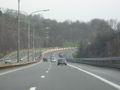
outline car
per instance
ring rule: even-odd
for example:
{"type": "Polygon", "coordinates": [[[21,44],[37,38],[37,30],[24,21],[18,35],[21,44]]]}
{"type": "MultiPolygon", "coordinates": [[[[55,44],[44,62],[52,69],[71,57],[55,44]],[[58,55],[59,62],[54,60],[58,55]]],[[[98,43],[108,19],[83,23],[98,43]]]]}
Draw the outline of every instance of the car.
{"type": "Polygon", "coordinates": [[[64,56],[64,54],[62,53],[57,54],[59,55],[59,57],[63,58],[64,56]]]}
{"type": "Polygon", "coordinates": [[[56,62],[56,59],[55,58],[51,60],[52,63],[56,62]]]}
{"type": "Polygon", "coordinates": [[[47,58],[43,58],[43,61],[46,62],[49,60],[47,58]]]}
{"type": "Polygon", "coordinates": [[[67,62],[65,58],[59,58],[57,61],[57,65],[64,64],[62,65],[67,65],[67,62]]]}
{"type": "Polygon", "coordinates": [[[56,58],[53,56],[51,56],[50,59],[51,62],[56,62],[56,58]]]}
{"type": "Polygon", "coordinates": [[[18,61],[23,61],[25,59],[22,58],[18,61]]]}
{"type": "Polygon", "coordinates": [[[13,61],[9,59],[8,59],[4,59],[4,63],[7,64],[9,64],[13,61]]]}

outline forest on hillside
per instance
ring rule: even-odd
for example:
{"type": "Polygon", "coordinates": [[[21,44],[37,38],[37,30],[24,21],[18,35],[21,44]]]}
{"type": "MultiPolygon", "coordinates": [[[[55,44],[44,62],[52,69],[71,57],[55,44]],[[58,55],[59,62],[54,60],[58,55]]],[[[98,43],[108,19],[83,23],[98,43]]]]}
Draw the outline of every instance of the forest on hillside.
{"type": "Polygon", "coordinates": [[[91,58],[98,57],[119,57],[120,55],[120,22],[117,22],[117,20],[111,20],[108,22],[103,21],[102,23],[98,20],[93,20],[91,24],[92,26],[92,31],[93,29],[98,31],[95,33],[95,37],[90,41],[86,41],[82,40],[77,53],[76,57],[81,58],[81,57],[84,58],[89,58],[93,57],[91,58]]]}
{"type": "MultiPolygon", "coordinates": [[[[57,22],[59,21],[44,18],[42,15],[38,14],[32,15],[32,16],[27,15],[22,12],[21,11],[20,18],[20,49],[27,49],[28,47],[28,26],[29,20],[31,25],[30,28],[30,47],[32,48],[33,45],[32,40],[33,42],[33,38],[32,36],[34,30],[34,44],[35,48],[52,47],[61,47],[65,45],[67,43],[80,43],[80,46],[77,57],[88,57],[107,56],[119,56],[120,50],[119,51],[120,37],[119,38],[120,31],[120,23],[115,20],[111,20],[107,21],[100,19],[94,19],[88,22],[78,21],[74,21],[67,20],[63,22],[57,22]]],[[[3,9],[5,10],[0,10],[0,57],[1,57],[10,52],[17,50],[17,22],[18,18],[17,15],[17,11],[9,9],[3,9]]]]}

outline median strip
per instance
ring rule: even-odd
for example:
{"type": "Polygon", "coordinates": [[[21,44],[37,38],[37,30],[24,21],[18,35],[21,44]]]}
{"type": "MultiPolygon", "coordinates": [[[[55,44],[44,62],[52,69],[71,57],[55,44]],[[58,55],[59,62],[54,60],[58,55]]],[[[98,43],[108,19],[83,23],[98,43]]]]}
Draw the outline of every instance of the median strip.
{"type": "Polygon", "coordinates": [[[4,69],[14,67],[23,66],[31,64],[36,63],[36,61],[32,61],[30,62],[18,63],[6,64],[4,64],[0,65],[0,69],[4,69]]]}
{"type": "Polygon", "coordinates": [[[23,67],[13,70],[8,71],[1,73],[0,72],[0,76],[10,73],[14,72],[25,69],[33,67],[41,63],[40,61],[40,63],[36,63],[28,66],[23,67]]]}

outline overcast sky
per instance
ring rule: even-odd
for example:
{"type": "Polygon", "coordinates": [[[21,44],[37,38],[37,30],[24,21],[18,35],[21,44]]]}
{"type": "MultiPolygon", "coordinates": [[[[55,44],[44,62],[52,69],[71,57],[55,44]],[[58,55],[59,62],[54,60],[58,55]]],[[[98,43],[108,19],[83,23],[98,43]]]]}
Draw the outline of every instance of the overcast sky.
{"type": "MultiPolygon", "coordinates": [[[[84,21],[88,21],[95,18],[105,19],[107,20],[112,19],[116,19],[120,21],[120,0],[21,0],[21,10],[26,12],[29,13],[38,10],[46,9],[50,9],[50,11],[48,12],[41,13],[45,18],[56,19],[58,21],[70,20],[74,21],[77,20],[84,21]]],[[[0,7],[14,9],[18,10],[17,9],[17,1],[19,0],[0,0],[0,7]]]]}

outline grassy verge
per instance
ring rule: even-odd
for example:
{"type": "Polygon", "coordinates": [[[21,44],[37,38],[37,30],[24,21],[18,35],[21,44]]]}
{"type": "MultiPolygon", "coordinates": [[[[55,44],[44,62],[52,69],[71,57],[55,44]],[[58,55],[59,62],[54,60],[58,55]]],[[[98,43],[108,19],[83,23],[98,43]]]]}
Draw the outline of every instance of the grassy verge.
{"type": "Polygon", "coordinates": [[[78,47],[79,46],[79,42],[67,42],[62,46],[65,47],[78,47]]]}

